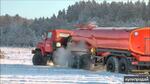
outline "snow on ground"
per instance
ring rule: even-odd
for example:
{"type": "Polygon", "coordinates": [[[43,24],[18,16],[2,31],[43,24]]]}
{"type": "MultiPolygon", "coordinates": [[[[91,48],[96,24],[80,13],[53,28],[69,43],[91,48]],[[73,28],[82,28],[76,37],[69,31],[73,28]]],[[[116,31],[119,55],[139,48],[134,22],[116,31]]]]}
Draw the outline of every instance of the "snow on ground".
{"type": "Polygon", "coordinates": [[[33,54],[32,55],[31,50],[35,48],[20,48],[14,47],[15,48],[9,47],[2,47],[0,48],[1,50],[2,52],[3,50],[5,57],[4,59],[0,59],[0,64],[23,64],[32,65],[32,61],[31,61],[33,54]]]}
{"type": "Polygon", "coordinates": [[[112,73],[104,71],[96,71],[98,72],[85,70],[77,69],[73,69],[61,67],[40,66],[33,66],[32,64],[32,60],[31,60],[33,55],[31,54],[31,50],[35,48],[18,48],[4,47],[0,47],[1,51],[4,51],[5,55],[5,57],[4,59],[0,59],[0,84],[36,84],[61,84],[73,84],[84,83],[88,84],[111,83],[123,83],[124,78],[125,74],[112,73]]]}
{"type": "Polygon", "coordinates": [[[122,83],[123,81],[124,74],[120,74],[105,72],[96,72],[85,70],[77,69],[73,69],[62,67],[55,67],[41,66],[23,65],[16,65],[18,64],[12,65],[5,64],[1,65],[1,84],[8,84],[12,83],[16,84],[21,83],[29,83],[29,84],[33,83],[37,83],[41,84],[46,83],[46,84],[51,83],[49,84],[54,83],[54,84],[63,83],[70,83],[68,84],[76,83],[74,84],[81,83],[91,84],[107,83],[122,83]]]}

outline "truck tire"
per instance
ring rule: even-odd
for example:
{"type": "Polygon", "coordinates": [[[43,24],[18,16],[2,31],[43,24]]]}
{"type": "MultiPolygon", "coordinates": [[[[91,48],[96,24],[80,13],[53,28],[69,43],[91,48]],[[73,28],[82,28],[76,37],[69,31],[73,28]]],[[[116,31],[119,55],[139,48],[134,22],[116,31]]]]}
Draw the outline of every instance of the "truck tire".
{"type": "Polygon", "coordinates": [[[79,68],[88,70],[92,70],[94,68],[94,64],[93,63],[90,55],[88,54],[84,54],[80,56],[78,57],[80,57],[79,62],[79,68]]]}
{"type": "Polygon", "coordinates": [[[41,64],[46,65],[52,66],[53,64],[53,59],[52,54],[48,54],[42,57],[43,59],[43,63],[41,64]]]}
{"type": "Polygon", "coordinates": [[[112,72],[118,72],[119,70],[119,63],[117,58],[115,57],[109,57],[106,63],[106,67],[107,71],[112,72]]]}
{"type": "Polygon", "coordinates": [[[119,61],[120,65],[119,63],[119,73],[124,73],[125,74],[129,73],[130,69],[129,61],[125,58],[121,58],[119,61]]]}
{"type": "Polygon", "coordinates": [[[42,56],[40,52],[41,51],[36,51],[36,52],[33,57],[32,59],[33,65],[44,65],[42,56]]]}

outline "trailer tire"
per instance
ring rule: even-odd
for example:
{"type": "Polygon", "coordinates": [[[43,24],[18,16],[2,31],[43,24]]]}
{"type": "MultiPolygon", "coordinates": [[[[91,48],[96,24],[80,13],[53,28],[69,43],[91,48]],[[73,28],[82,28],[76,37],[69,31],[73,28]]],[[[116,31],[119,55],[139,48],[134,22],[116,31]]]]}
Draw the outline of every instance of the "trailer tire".
{"type": "Polygon", "coordinates": [[[81,55],[79,60],[80,62],[79,67],[82,69],[88,70],[92,70],[94,67],[94,65],[91,58],[91,55],[87,54],[82,54],[84,55],[81,55]]]}
{"type": "Polygon", "coordinates": [[[119,63],[119,73],[120,73],[128,74],[129,72],[129,68],[130,70],[129,66],[130,68],[129,61],[125,58],[121,58],[119,61],[120,65],[119,63]]]}
{"type": "Polygon", "coordinates": [[[43,59],[40,51],[36,51],[36,52],[33,57],[32,59],[33,65],[43,65],[43,59]]]}
{"type": "Polygon", "coordinates": [[[107,61],[106,66],[107,71],[112,72],[118,72],[119,70],[119,63],[117,58],[115,57],[109,57],[107,61]]]}

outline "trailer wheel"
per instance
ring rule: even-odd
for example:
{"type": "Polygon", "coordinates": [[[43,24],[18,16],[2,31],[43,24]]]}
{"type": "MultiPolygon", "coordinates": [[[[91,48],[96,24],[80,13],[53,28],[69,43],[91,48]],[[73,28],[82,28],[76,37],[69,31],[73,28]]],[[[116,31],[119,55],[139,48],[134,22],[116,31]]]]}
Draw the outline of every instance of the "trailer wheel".
{"type": "Polygon", "coordinates": [[[118,59],[115,57],[109,57],[106,64],[107,71],[114,72],[118,72],[119,70],[118,66],[119,67],[118,59]]]}
{"type": "Polygon", "coordinates": [[[119,66],[119,73],[125,73],[125,74],[129,73],[129,66],[130,68],[129,61],[125,58],[121,58],[119,62],[120,63],[119,66]]]}
{"type": "Polygon", "coordinates": [[[40,51],[36,51],[36,52],[33,57],[32,59],[33,65],[43,65],[43,59],[40,51]]]}
{"type": "Polygon", "coordinates": [[[94,67],[94,63],[93,63],[90,55],[88,54],[84,54],[80,56],[78,57],[80,57],[79,62],[79,68],[88,70],[92,70],[94,67]]]}

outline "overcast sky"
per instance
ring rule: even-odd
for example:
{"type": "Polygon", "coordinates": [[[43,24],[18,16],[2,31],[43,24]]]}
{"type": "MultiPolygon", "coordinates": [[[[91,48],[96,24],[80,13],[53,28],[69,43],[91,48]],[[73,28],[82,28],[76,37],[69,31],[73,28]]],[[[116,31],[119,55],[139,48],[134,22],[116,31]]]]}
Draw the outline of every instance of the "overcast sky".
{"type": "MultiPolygon", "coordinates": [[[[3,15],[8,14],[13,16],[17,14],[18,14],[23,17],[30,19],[32,18],[32,19],[36,17],[38,18],[41,17],[50,17],[54,14],[58,15],[57,14],[58,11],[64,9],[68,9],[66,8],[70,5],[73,5],[75,2],[80,1],[82,0],[0,0],[1,1],[0,4],[1,8],[0,6],[0,14],[3,15]]],[[[132,1],[134,2],[139,0],[106,0],[104,0],[108,2],[115,1],[122,1],[126,2],[128,1],[132,1]]],[[[96,0],[98,2],[100,2],[98,3],[105,1],[103,0],[96,0]]],[[[148,0],[140,0],[141,1],[148,2],[148,0]]],[[[89,0],[85,0],[83,1],[87,1],[89,0]]]]}

